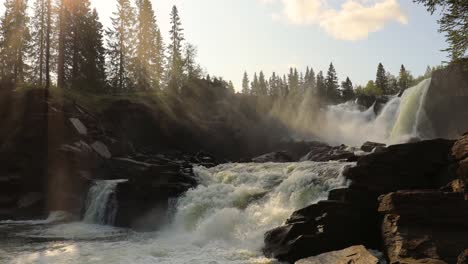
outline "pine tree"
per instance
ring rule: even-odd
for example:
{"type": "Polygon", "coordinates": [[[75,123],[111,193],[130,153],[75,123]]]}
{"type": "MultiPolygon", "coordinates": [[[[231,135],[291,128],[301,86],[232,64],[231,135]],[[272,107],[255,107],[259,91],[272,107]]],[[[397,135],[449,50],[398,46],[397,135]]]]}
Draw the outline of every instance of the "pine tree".
{"type": "Polygon", "coordinates": [[[233,81],[229,81],[227,87],[228,91],[232,94],[235,94],[235,88],[233,83],[231,82],[233,81]]]}
{"type": "Polygon", "coordinates": [[[401,66],[398,79],[398,86],[400,91],[402,92],[408,88],[409,88],[410,83],[411,81],[409,72],[405,69],[404,65],[401,65],[401,66]]]}
{"type": "Polygon", "coordinates": [[[0,66],[2,80],[14,84],[22,83],[25,79],[28,66],[26,63],[26,54],[28,53],[30,38],[30,33],[28,28],[29,18],[27,14],[27,0],[7,0],[5,3],[5,10],[4,15],[1,19],[0,44],[0,61],[2,62],[0,66]]]}
{"type": "Polygon", "coordinates": [[[50,86],[50,75],[51,53],[52,45],[51,47],[53,24],[51,0],[35,0],[33,7],[33,16],[31,19],[31,48],[28,55],[30,62],[30,81],[35,84],[48,89],[50,86]]]}
{"type": "Polygon", "coordinates": [[[312,95],[316,93],[316,78],[314,70],[311,68],[310,67],[309,73],[307,79],[307,84],[306,89],[309,89],[312,95]]]}
{"type": "Polygon", "coordinates": [[[345,82],[342,82],[342,89],[343,89],[342,93],[342,97],[344,101],[346,101],[353,100],[355,97],[354,88],[353,90],[353,85],[349,77],[347,77],[345,82]]]}
{"type": "Polygon", "coordinates": [[[46,19],[47,13],[47,6],[45,0],[36,0],[33,5],[34,13],[33,17],[31,19],[31,40],[32,44],[29,56],[31,60],[31,82],[42,87],[44,85],[45,75],[45,57],[46,53],[45,51],[46,47],[47,29],[46,19]]]}
{"type": "Polygon", "coordinates": [[[326,85],[322,70],[321,72],[320,70],[316,77],[317,81],[316,83],[317,91],[318,96],[323,100],[325,100],[327,97],[327,87],[326,85]]]}
{"type": "Polygon", "coordinates": [[[243,78],[242,81],[242,93],[245,94],[250,94],[249,81],[249,80],[247,72],[244,72],[243,78]]]}
{"type": "Polygon", "coordinates": [[[252,80],[251,87],[251,93],[252,95],[256,95],[256,96],[260,95],[259,79],[258,78],[257,73],[254,73],[253,82],[252,80]]]}
{"type": "Polygon", "coordinates": [[[177,7],[174,5],[171,12],[170,17],[171,28],[170,32],[170,44],[168,48],[169,52],[169,86],[172,91],[177,92],[181,85],[183,74],[182,68],[183,66],[181,50],[182,48],[182,42],[184,41],[184,37],[183,30],[177,7]]]}
{"type": "Polygon", "coordinates": [[[185,45],[184,50],[184,54],[183,58],[184,60],[183,64],[184,72],[188,80],[194,79],[198,79],[201,77],[202,73],[201,67],[196,63],[197,50],[195,46],[189,43],[185,45]]]}
{"type": "Polygon", "coordinates": [[[135,48],[136,37],[135,33],[136,27],[136,18],[135,11],[129,0],[117,0],[117,11],[113,13],[112,22],[112,28],[107,30],[106,33],[108,37],[108,50],[107,54],[109,59],[108,68],[108,75],[110,84],[113,90],[119,92],[127,92],[134,89],[135,83],[135,66],[134,62],[136,46],[135,48]]]}
{"type": "Polygon", "coordinates": [[[281,79],[277,76],[275,72],[273,72],[271,77],[270,78],[269,82],[270,86],[269,95],[273,97],[278,97],[281,93],[281,79]]]}
{"type": "Polygon", "coordinates": [[[263,71],[260,71],[259,76],[259,95],[261,95],[266,96],[268,93],[267,83],[265,79],[265,75],[264,75],[263,71]]]}
{"type": "MultiPolygon", "coordinates": [[[[136,75],[136,87],[141,90],[160,89],[163,72],[163,56],[164,50],[161,33],[157,25],[153,8],[150,0],[137,0],[138,15],[137,22],[137,34],[135,75],[136,75]]],[[[182,65],[180,60],[180,72],[182,72],[182,65]]]]}
{"type": "Polygon", "coordinates": [[[377,70],[376,77],[376,79],[374,83],[377,88],[381,90],[382,90],[383,94],[386,95],[390,94],[390,92],[388,88],[388,81],[386,76],[386,72],[382,64],[383,63],[379,63],[377,70]]]}
{"type": "Polygon", "coordinates": [[[103,33],[102,25],[99,20],[96,10],[91,10],[89,0],[62,0],[60,9],[59,24],[59,45],[58,70],[57,68],[58,78],[57,83],[59,87],[64,88],[84,89],[102,92],[106,88],[105,67],[105,50],[102,43],[103,33]]]}
{"type": "Polygon", "coordinates": [[[328,70],[327,75],[325,82],[326,90],[326,96],[329,101],[333,102],[337,102],[339,98],[339,93],[338,89],[339,87],[337,74],[335,69],[332,63],[331,63],[328,70]]]}

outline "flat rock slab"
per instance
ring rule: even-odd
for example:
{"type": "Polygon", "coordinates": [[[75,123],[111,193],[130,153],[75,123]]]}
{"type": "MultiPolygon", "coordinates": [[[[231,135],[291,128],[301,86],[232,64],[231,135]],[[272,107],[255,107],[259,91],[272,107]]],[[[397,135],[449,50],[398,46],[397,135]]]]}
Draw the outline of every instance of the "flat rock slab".
{"type": "Polygon", "coordinates": [[[102,157],[106,159],[110,159],[112,156],[109,150],[106,145],[99,141],[95,141],[91,146],[93,149],[95,151],[102,157]]]}
{"type": "Polygon", "coordinates": [[[362,246],[353,246],[342,250],[325,253],[320,255],[300,260],[294,263],[299,264],[346,264],[350,263],[357,264],[378,264],[379,260],[368,251],[365,247],[361,245],[362,246]]]}
{"type": "Polygon", "coordinates": [[[82,135],[87,135],[87,129],[86,127],[79,119],[75,118],[71,118],[69,119],[72,124],[78,133],[82,135]]]}

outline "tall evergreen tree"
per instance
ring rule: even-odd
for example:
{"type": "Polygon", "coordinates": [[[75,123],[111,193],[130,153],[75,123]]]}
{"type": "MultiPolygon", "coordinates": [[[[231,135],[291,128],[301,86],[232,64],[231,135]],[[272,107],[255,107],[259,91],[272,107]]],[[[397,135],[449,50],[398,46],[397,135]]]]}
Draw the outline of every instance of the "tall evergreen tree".
{"type": "Polygon", "coordinates": [[[404,65],[401,65],[401,66],[398,79],[398,86],[400,91],[402,92],[408,88],[410,88],[409,87],[411,80],[409,72],[406,70],[404,65]]]}
{"type": "Polygon", "coordinates": [[[243,78],[242,81],[242,93],[245,94],[250,94],[249,81],[249,80],[247,72],[244,72],[243,78]]]}
{"type": "Polygon", "coordinates": [[[170,17],[171,28],[170,32],[170,43],[168,48],[169,52],[169,85],[171,90],[176,91],[180,88],[183,75],[183,66],[181,50],[182,48],[182,42],[184,41],[184,37],[183,30],[177,7],[174,5],[171,12],[170,17]]]}
{"type": "Polygon", "coordinates": [[[259,95],[261,95],[266,96],[268,93],[267,83],[263,71],[260,71],[259,76],[259,95]]]}
{"type": "Polygon", "coordinates": [[[326,96],[328,100],[333,102],[337,102],[339,98],[339,93],[338,89],[339,87],[337,74],[335,69],[332,63],[330,63],[330,64],[325,81],[326,89],[326,96]]]}
{"type": "Polygon", "coordinates": [[[189,80],[192,79],[197,79],[201,77],[202,73],[201,67],[196,63],[197,50],[195,46],[189,43],[185,45],[184,50],[184,55],[183,57],[184,61],[183,63],[184,73],[189,80]]]}
{"type": "Polygon", "coordinates": [[[259,80],[257,74],[258,73],[254,73],[253,82],[252,80],[251,87],[251,93],[252,95],[256,95],[256,96],[260,95],[260,89],[259,80]]]}
{"type": "Polygon", "coordinates": [[[135,11],[129,0],[117,0],[117,11],[114,12],[111,19],[112,23],[112,28],[107,30],[106,33],[108,37],[108,50],[107,52],[109,60],[108,67],[108,76],[110,84],[113,90],[119,92],[126,92],[134,89],[135,83],[135,63],[136,37],[135,33],[136,27],[136,18],[135,11]]]}
{"type": "Polygon", "coordinates": [[[383,63],[379,63],[377,70],[376,77],[376,79],[374,83],[377,88],[379,89],[386,95],[390,94],[390,92],[388,88],[388,81],[386,76],[386,72],[382,64],[383,63]]]}
{"type": "Polygon", "coordinates": [[[346,79],[346,81],[342,82],[342,97],[344,101],[348,101],[354,99],[355,95],[352,82],[351,81],[348,76],[346,79]]]}
{"type": "MultiPolygon", "coordinates": [[[[153,8],[150,0],[137,0],[138,15],[137,20],[137,34],[135,75],[137,88],[141,90],[160,89],[163,72],[164,50],[161,33],[157,25],[153,8]]],[[[182,72],[182,62],[180,59],[180,72],[182,72]]],[[[180,52],[181,47],[179,47],[180,52]]]]}
{"type": "Polygon", "coordinates": [[[33,16],[31,20],[31,48],[28,55],[30,62],[30,81],[35,84],[48,89],[51,81],[50,76],[51,56],[52,48],[51,44],[53,31],[52,5],[51,0],[35,0],[33,7],[33,16]]]}
{"type": "Polygon", "coordinates": [[[99,21],[98,15],[96,10],[91,10],[89,0],[62,0],[60,8],[59,25],[59,48],[58,67],[57,72],[58,76],[57,85],[62,88],[66,87],[78,89],[86,89],[92,91],[98,91],[102,92],[106,87],[105,68],[105,50],[102,43],[103,33],[102,25],[99,21]]]}
{"type": "Polygon", "coordinates": [[[317,81],[316,80],[317,93],[319,97],[323,100],[325,100],[327,97],[327,87],[326,85],[322,70],[321,72],[320,70],[316,77],[317,81]]]}
{"type": "Polygon", "coordinates": [[[44,85],[46,69],[45,65],[47,30],[47,23],[46,19],[47,15],[47,5],[46,0],[36,0],[33,5],[34,16],[31,19],[31,40],[32,44],[29,56],[31,61],[31,82],[37,85],[42,86],[44,85]]]}
{"type": "Polygon", "coordinates": [[[3,17],[1,18],[0,41],[0,61],[2,62],[0,66],[2,80],[13,84],[22,83],[25,79],[28,65],[26,63],[26,54],[28,53],[30,38],[30,33],[28,28],[29,18],[27,14],[27,0],[7,0],[5,3],[5,11],[3,17]]]}

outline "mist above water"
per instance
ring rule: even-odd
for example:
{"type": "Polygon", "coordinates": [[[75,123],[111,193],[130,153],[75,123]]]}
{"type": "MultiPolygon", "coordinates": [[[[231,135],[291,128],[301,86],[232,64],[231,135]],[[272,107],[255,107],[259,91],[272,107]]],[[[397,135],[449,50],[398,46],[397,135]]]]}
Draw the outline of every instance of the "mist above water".
{"type": "Polygon", "coordinates": [[[427,138],[431,137],[431,129],[426,126],[423,132],[420,128],[421,122],[428,120],[424,108],[425,99],[432,79],[426,79],[417,85],[406,90],[401,97],[395,96],[390,98],[377,115],[374,110],[374,105],[367,109],[363,109],[356,101],[350,101],[336,105],[331,105],[324,108],[319,108],[317,102],[307,95],[296,113],[287,112],[279,115],[278,112],[272,112],[281,120],[297,131],[299,131],[302,138],[318,140],[324,141],[330,144],[344,144],[352,146],[359,146],[365,142],[370,141],[391,144],[403,143],[413,138],[427,138]]]}

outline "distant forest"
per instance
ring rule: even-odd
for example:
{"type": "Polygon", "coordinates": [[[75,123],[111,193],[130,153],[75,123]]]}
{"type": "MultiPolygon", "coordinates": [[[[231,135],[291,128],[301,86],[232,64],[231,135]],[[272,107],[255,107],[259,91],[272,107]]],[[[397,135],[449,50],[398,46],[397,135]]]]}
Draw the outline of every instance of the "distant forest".
{"type": "MultiPolygon", "coordinates": [[[[5,12],[1,18],[0,45],[0,75],[2,84],[15,87],[30,86],[46,88],[55,87],[104,94],[124,94],[148,91],[173,95],[179,95],[184,86],[196,80],[207,81],[235,93],[234,84],[217,77],[211,77],[205,73],[196,61],[196,48],[185,40],[180,16],[177,7],[173,7],[170,16],[171,27],[168,40],[164,41],[150,0],[136,0],[134,4],[129,0],[116,0],[117,9],[112,16],[112,26],[104,30],[96,10],[91,8],[90,0],[35,0],[29,13],[28,0],[6,0],[5,12]]],[[[268,96],[272,98],[314,96],[327,103],[337,103],[353,99],[360,95],[380,96],[399,93],[423,79],[429,77],[435,68],[429,67],[424,75],[416,78],[402,64],[399,74],[395,76],[385,70],[384,66],[380,63],[377,68],[376,79],[370,81],[364,86],[355,86],[349,77],[340,83],[334,65],[331,63],[326,73],[307,67],[305,73],[291,68],[289,73],[281,75],[274,72],[269,78],[261,71],[250,76],[245,72],[242,81],[242,93],[257,96],[268,96]]]]}

